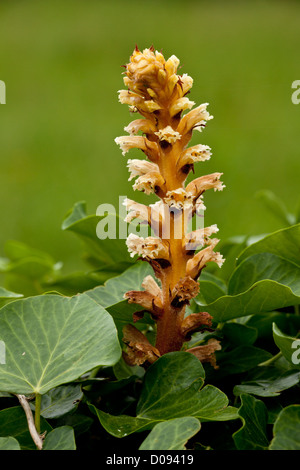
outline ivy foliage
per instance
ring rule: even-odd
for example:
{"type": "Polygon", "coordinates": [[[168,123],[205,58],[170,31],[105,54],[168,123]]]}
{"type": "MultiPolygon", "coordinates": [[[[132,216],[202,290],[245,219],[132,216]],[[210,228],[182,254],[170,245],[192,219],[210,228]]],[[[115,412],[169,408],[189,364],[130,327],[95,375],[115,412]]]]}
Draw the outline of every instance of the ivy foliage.
{"type": "MultiPolygon", "coordinates": [[[[63,222],[62,229],[81,238],[87,270],[64,275],[62,265],[47,254],[12,240],[5,247],[6,258],[0,259],[0,271],[4,274],[5,284],[0,290],[0,450],[23,450],[36,448],[29,432],[25,413],[18,401],[18,393],[27,396],[33,414],[40,413],[40,433],[45,432],[43,450],[93,450],[101,439],[104,450],[114,449],[117,441],[118,449],[147,450],[292,450],[300,450],[300,313],[300,224],[296,217],[285,213],[284,207],[268,192],[261,192],[260,196],[285,225],[281,230],[257,238],[237,237],[223,242],[221,250],[227,260],[220,271],[209,268],[200,276],[200,294],[188,305],[187,314],[205,311],[213,316],[213,327],[208,331],[195,333],[182,351],[165,354],[147,368],[127,365],[122,357],[122,328],[132,322],[137,305],[130,305],[122,297],[127,290],[140,289],[142,280],[152,271],[147,263],[129,258],[123,238],[98,240],[96,229],[103,216],[87,215],[84,202],[77,203],[63,222]],[[217,367],[201,362],[186,349],[207,343],[212,337],[220,341],[221,349],[215,353],[217,367]],[[39,407],[34,399],[41,396],[39,407]]],[[[135,325],[153,342],[155,334],[153,319],[147,313],[135,325]]]]}

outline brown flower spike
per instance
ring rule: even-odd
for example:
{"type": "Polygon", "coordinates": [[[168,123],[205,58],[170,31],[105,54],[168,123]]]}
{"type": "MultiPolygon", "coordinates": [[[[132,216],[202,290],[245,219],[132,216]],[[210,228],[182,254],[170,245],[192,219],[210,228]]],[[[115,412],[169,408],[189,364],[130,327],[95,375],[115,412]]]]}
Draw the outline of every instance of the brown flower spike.
{"type": "MultiPolygon", "coordinates": [[[[222,173],[215,173],[197,178],[186,186],[184,182],[196,163],[208,160],[211,155],[210,148],[203,144],[187,147],[194,131],[202,131],[208,121],[212,119],[207,110],[207,103],[199,106],[192,110],[194,103],[187,96],[193,84],[192,78],[186,74],[177,75],[179,60],[173,55],[167,60],[152,47],[142,52],[136,47],[125,69],[124,83],[128,89],[119,91],[119,99],[121,103],[128,104],[131,112],[140,114],[142,118],[133,121],[124,129],[130,135],[115,138],[124,155],[132,148],[140,148],[148,160],[128,160],[129,180],[135,179],[133,188],[149,194],[155,193],[160,200],[149,207],[130,200],[126,201],[128,214],[125,220],[129,222],[136,218],[150,226],[154,236],[143,238],[131,233],[126,241],[131,256],[137,255],[150,263],[159,282],[149,275],[142,283],[143,290],[126,292],[125,297],[129,302],[138,304],[151,314],[156,323],[156,342],[154,348],[146,339],[141,342],[141,333],[132,325],[125,330],[125,343],[130,346],[130,363],[152,362],[161,355],[171,351],[178,351],[189,338],[192,332],[202,327],[210,327],[212,318],[206,313],[193,314],[185,318],[186,305],[199,293],[198,279],[203,268],[210,262],[214,262],[221,266],[223,262],[222,256],[214,250],[219,240],[210,236],[219,230],[216,225],[188,232],[188,223],[194,215],[205,209],[203,195],[205,191],[212,188],[219,191],[224,187],[220,180],[222,173]]],[[[209,350],[210,357],[214,350],[212,344],[209,350]]],[[[205,361],[205,353],[201,360],[205,361]]],[[[137,314],[135,321],[140,318],[137,314]]]]}

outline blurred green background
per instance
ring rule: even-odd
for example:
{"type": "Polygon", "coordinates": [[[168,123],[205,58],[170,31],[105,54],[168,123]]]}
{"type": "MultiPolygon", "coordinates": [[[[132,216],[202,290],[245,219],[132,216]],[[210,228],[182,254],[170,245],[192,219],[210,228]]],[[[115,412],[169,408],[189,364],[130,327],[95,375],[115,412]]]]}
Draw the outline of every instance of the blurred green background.
{"type": "MultiPolygon", "coordinates": [[[[213,155],[210,161],[197,165],[196,176],[216,171],[224,173],[223,178],[226,188],[222,193],[206,192],[206,224],[218,223],[220,239],[235,235],[264,233],[281,228],[280,222],[264,208],[254,195],[261,189],[270,189],[284,200],[290,212],[296,208],[299,192],[300,148],[300,107],[291,102],[291,83],[300,78],[299,43],[300,2],[296,1],[239,1],[113,0],[109,2],[98,0],[0,0],[0,79],[6,82],[8,103],[0,108],[0,256],[3,252],[6,239],[15,239],[49,252],[55,259],[64,261],[67,270],[78,264],[80,244],[72,234],[61,232],[61,221],[76,201],[86,200],[89,213],[94,213],[100,203],[118,204],[118,195],[126,195],[140,201],[154,202],[140,193],[134,193],[128,180],[126,161],[114,141],[115,137],[124,134],[123,128],[132,120],[127,107],[118,102],[117,91],[123,87],[121,64],[127,63],[136,43],[141,50],[152,45],[167,57],[174,54],[181,60],[182,72],[193,76],[194,85],[189,98],[198,104],[210,102],[209,110],[214,116],[203,133],[195,135],[192,142],[211,146],[213,155]]],[[[138,151],[132,151],[127,158],[141,157],[138,151]]]]}

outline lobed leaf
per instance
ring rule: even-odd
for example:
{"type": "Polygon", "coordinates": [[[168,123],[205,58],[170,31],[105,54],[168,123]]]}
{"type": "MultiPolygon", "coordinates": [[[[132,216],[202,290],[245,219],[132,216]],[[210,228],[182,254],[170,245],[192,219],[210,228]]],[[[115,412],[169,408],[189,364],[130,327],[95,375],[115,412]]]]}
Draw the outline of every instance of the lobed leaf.
{"type": "Polygon", "coordinates": [[[119,416],[113,416],[90,405],[90,409],[97,415],[103,427],[111,434],[116,437],[123,437],[135,432],[152,429],[155,424],[177,418],[192,416],[204,421],[224,421],[238,418],[237,409],[229,406],[227,396],[214,386],[208,385],[203,388],[204,380],[204,370],[198,359],[190,353],[184,352],[175,352],[165,354],[149,367],[144,377],[143,385],[139,401],[137,405],[137,417],[123,415],[119,416]]]}
{"type": "Polygon", "coordinates": [[[234,441],[238,450],[264,450],[268,448],[268,440],[266,435],[267,419],[267,409],[264,403],[260,400],[256,399],[250,395],[242,394],[241,397],[241,406],[238,413],[242,420],[243,424],[241,428],[233,434],[234,441]]]}

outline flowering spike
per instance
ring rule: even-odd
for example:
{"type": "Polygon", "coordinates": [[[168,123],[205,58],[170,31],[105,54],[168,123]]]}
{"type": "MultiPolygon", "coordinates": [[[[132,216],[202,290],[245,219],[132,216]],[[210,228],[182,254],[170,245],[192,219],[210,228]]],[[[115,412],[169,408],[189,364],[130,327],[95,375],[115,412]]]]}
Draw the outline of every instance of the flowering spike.
{"type": "MultiPolygon", "coordinates": [[[[145,310],[149,312],[156,323],[156,342],[154,347],[132,327],[125,330],[125,342],[129,348],[130,362],[141,364],[145,361],[152,362],[161,355],[171,351],[180,350],[193,331],[202,327],[211,326],[211,317],[206,313],[192,314],[185,318],[186,305],[200,293],[198,279],[207,262],[214,262],[220,267],[223,262],[222,254],[213,251],[219,240],[210,236],[218,231],[217,225],[202,227],[192,231],[188,231],[188,221],[205,209],[203,199],[205,191],[209,189],[221,191],[225,187],[220,180],[222,173],[215,173],[198,177],[185,186],[185,180],[196,163],[208,160],[211,156],[211,149],[206,145],[200,144],[187,147],[194,130],[202,131],[212,117],[207,110],[208,102],[193,109],[195,103],[186,97],[193,85],[193,79],[187,74],[177,75],[180,61],[174,54],[166,60],[161,52],[156,51],[153,46],[142,51],[136,46],[126,67],[124,80],[127,90],[119,90],[119,102],[129,105],[130,111],[139,113],[142,117],[131,122],[125,129],[129,136],[116,137],[115,142],[120,145],[123,155],[133,148],[141,149],[148,160],[128,159],[129,181],[135,179],[132,188],[143,191],[147,194],[154,193],[160,198],[157,203],[147,206],[129,200],[125,202],[128,212],[127,223],[136,218],[150,225],[155,235],[143,238],[131,233],[127,240],[127,246],[132,258],[136,255],[149,262],[159,283],[151,276],[147,276],[142,283],[143,290],[126,292],[125,297],[131,303],[135,303],[144,309],[134,314],[134,321],[139,321],[145,310]]],[[[215,350],[219,349],[219,344],[215,343],[205,348],[190,351],[204,361],[210,359],[215,350]]]]}

